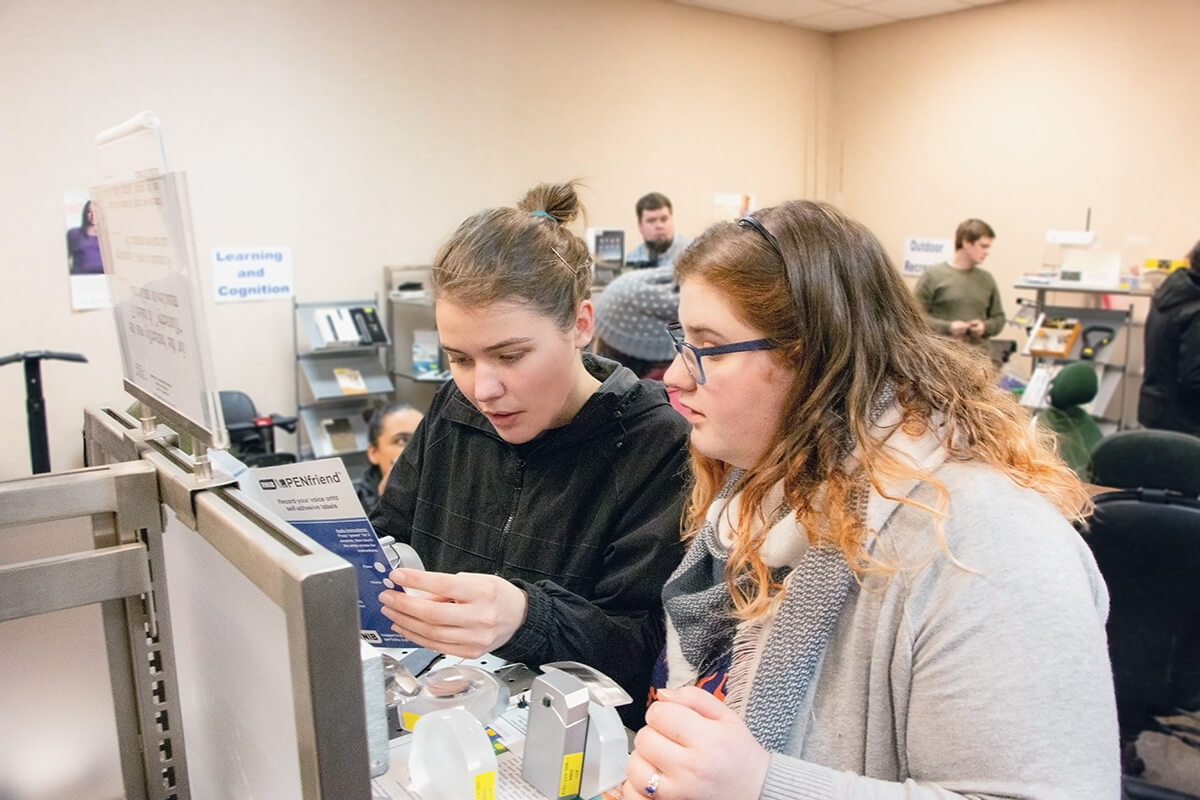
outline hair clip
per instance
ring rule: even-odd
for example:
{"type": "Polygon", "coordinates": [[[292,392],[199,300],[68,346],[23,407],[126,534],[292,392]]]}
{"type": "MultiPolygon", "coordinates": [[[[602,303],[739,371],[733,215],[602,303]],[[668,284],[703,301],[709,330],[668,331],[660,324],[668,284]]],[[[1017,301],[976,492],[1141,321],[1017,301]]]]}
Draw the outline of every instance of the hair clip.
{"type": "Polygon", "coordinates": [[[577,268],[572,266],[559,252],[555,247],[551,247],[551,250],[562,263],[575,274],[579,274],[586,267],[577,268]]]}

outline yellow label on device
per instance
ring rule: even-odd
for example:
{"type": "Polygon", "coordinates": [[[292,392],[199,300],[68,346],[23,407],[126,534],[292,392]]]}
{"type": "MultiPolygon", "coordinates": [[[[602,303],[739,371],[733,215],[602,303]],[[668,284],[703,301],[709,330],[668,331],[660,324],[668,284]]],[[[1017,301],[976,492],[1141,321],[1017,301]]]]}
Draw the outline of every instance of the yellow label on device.
{"type": "Polygon", "coordinates": [[[473,794],[474,800],[495,800],[495,770],[491,770],[478,774],[474,778],[474,790],[473,794]]]}
{"type": "Polygon", "coordinates": [[[565,755],[563,759],[563,764],[560,781],[559,797],[574,797],[578,795],[581,783],[581,771],[583,756],[582,751],[565,755]]]}
{"type": "Polygon", "coordinates": [[[1177,269],[1186,268],[1189,263],[1187,259],[1163,259],[1145,258],[1144,263],[1145,269],[1150,270],[1156,269],[1164,271],[1173,271],[1177,269]]]}
{"type": "Polygon", "coordinates": [[[415,730],[415,726],[421,715],[410,712],[403,712],[402,719],[402,727],[410,732],[415,730]]]}

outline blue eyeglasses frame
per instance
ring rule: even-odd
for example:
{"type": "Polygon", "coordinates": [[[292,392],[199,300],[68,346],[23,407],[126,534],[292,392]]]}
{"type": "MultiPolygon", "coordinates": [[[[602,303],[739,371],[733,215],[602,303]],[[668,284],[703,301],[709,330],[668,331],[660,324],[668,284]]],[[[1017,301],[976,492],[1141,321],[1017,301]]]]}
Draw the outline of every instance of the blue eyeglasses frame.
{"type": "Polygon", "coordinates": [[[675,322],[667,325],[666,327],[678,355],[683,357],[684,366],[697,385],[705,385],[706,379],[702,363],[702,356],[713,356],[740,352],[761,351],[776,349],[777,345],[764,338],[702,348],[690,344],[684,341],[681,323],[675,322]]]}

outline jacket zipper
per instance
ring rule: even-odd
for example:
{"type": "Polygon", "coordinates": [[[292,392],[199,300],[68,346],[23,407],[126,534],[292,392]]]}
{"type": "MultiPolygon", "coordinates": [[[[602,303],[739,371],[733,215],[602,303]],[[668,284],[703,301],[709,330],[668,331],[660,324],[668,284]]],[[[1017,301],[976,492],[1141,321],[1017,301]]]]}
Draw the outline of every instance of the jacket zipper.
{"type": "Polygon", "coordinates": [[[507,538],[519,506],[520,498],[523,487],[523,478],[525,459],[517,457],[517,470],[516,479],[510,512],[502,528],[498,548],[498,560],[493,570],[493,574],[499,574],[505,561],[507,538]]]}

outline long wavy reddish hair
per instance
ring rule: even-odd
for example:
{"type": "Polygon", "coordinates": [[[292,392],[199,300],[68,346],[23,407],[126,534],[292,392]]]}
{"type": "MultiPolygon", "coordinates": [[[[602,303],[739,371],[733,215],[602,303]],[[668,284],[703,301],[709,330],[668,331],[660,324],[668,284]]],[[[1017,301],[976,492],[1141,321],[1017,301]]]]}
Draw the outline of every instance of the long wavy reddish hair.
{"type": "MultiPolygon", "coordinates": [[[[762,507],[769,490],[782,482],[785,498],[814,545],[838,548],[857,575],[891,569],[868,555],[869,532],[851,507],[857,480],[844,459],[846,443],[853,443],[867,478],[877,492],[899,480],[919,478],[938,490],[939,502],[927,507],[905,498],[894,498],[928,511],[943,547],[947,489],[932,476],[892,457],[868,432],[871,406],[888,385],[894,387],[906,434],[919,437],[940,420],[939,434],[951,460],[979,462],[993,466],[1017,484],[1042,494],[1068,519],[1081,519],[1090,509],[1088,493],[1075,474],[1056,456],[1050,435],[1035,428],[1015,399],[995,386],[991,365],[977,351],[933,334],[878,240],[867,228],[822,202],[793,201],[754,214],[778,241],[784,258],[756,231],[728,222],[715,224],[688,249],[675,267],[680,281],[703,280],[723,294],[741,318],[778,346],[770,353],[795,373],[771,448],[739,481],[742,512],[725,574],[738,615],[744,619],[762,613],[779,589],[758,554],[772,509],[762,507]],[[815,505],[818,487],[824,488],[819,507],[815,505]]],[[[684,525],[686,537],[694,536],[732,467],[692,450],[695,483],[684,525]]]]}

